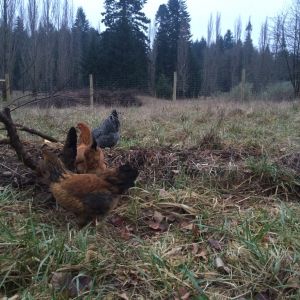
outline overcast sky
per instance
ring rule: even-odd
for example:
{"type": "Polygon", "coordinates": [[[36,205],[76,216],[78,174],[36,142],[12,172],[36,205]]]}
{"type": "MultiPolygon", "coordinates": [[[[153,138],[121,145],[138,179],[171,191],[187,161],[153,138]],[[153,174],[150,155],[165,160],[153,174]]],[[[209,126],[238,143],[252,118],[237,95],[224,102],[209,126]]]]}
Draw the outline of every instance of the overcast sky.
{"type": "MultiPolygon", "coordinates": [[[[253,27],[253,39],[255,44],[257,44],[259,36],[261,24],[265,21],[266,17],[273,17],[280,11],[290,6],[293,0],[188,0],[186,1],[191,18],[191,30],[194,40],[199,39],[203,36],[206,37],[207,25],[211,13],[215,16],[218,11],[221,15],[221,29],[223,34],[230,28],[233,32],[235,20],[241,15],[243,30],[245,28],[250,16],[253,27]]],[[[104,25],[100,24],[101,14],[104,10],[103,5],[104,0],[73,0],[74,7],[82,6],[92,26],[98,29],[104,30],[104,25]]],[[[154,20],[156,12],[160,4],[167,3],[167,0],[148,0],[144,10],[148,18],[154,20]]]]}

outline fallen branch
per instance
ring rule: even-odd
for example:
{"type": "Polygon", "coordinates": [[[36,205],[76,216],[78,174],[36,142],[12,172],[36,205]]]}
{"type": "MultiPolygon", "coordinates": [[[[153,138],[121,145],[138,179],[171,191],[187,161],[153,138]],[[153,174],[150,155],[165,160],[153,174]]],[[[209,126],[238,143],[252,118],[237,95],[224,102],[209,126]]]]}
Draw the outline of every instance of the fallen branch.
{"type": "Polygon", "coordinates": [[[10,140],[8,139],[3,139],[1,140],[0,141],[0,145],[3,145],[10,144],[10,140]]]}
{"type": "Polygon", "coordinates": [[[30,169],[35,170],[37,165],[35,161],[31,158],[25,150],[21,142],[17,132],[16,127],[13,122],[11,118],[10,109],[6,107],[0,113],[0,121],[4,124],[8,134],[10,141],[11,146],[15,149],[17,155],[19,160],[23,162],[25,166],[29,167],[30,169]]]}
{"type": "MultiPolygon", "coordinates": [[[[14,124],[17,129],[21,131],[27,132],[33,135],[36,135],[51,142],[58,143],[56,142],[60,142],[58,140],[52,137],[37,130],[20,124],[14,123],[16,124],[14,124]]],[[[5,128],[0,128],[0,131],[5,130],[7,129],[5,128]]]]}
{"type": "Polygon", "coordinates": [[[20,124],[15,124],[15,125],[19,130],[27,132],[31,134],[39,136],[51,142],[58,143],[56,142],[60,142],[58,140],[46,134],[40,132],[35,129],[31,128],[28,127],[20,124]]]}

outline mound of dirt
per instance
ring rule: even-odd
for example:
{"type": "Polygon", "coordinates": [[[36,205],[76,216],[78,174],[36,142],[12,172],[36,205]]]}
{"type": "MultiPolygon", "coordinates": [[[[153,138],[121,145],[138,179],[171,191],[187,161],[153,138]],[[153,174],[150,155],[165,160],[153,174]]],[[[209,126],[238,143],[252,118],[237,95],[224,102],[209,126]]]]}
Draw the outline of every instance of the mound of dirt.
{"type": "MultiPolygon", "coordinates": [[[[179,176],[185,175],[191,177],[203,176],[206,174],[214,174],[219,177],[226,172],[235,168],[239,165],[243,164],[244,158],[250,155],[257,155],[254,153],[248,153],[233,149],[213,150],[189,149],[180,150],[166,147],[150,148],[146,149],[138,148],[133,148],[129,150],[116,148],[105,155],[109,166],[117,166],[123,164],[127,161],[140,170],[140,180],[144,183],[152,184],[156,182],[162,184],[173,185],[179,176]]],[[[1,185],[6,185],[12,181],[16,181],[20,185],[28,180],[28,177],[34,178],[34,174],[29,170],[18,160],[14,151],[9,145],[0,145],[0,175],[1,185]]],[[[23,145],[27,152],[37,161],[41,155],[40,149],[42,145],[24,141],[23,145]]]]}
{"type": "MultiPolygon", "coordinates": [[[[188,179],[189,185],[195,183],[195,187],[206,186],[217,189],[226,193],[244,195],[254,195],[261,194],[268,195],[275,192],[279,197],[281,193],[285,199],[288,193],[291,197],[298,196],[299,187],[292,184],[289,179],[281,178],[276,182],[269,180],[263,180],[259,174],[253,173],[247,165],[246,159],[250,157],[262,158],[262,153],[256,149],[236,149],[228,147],[224,149],[204,149],[199,148],[183,149],[176,149],[169,147],[157,147],[155,148],[137,148],[125,149],[117,148],[105,153],[106,159],[109,167],[118,166],[128,161],[139,170],[139,182],[143,185],[154,185],[166,187],[176,186],[182,184],[186,184],[188,179]]],[[[30,185],[36,185],[37,181],[34,172],[26,168],[17,158],[15,152],[11,149],[9,145],[0,145],[0,186],[5,186],[12,183],[18,187],[24,187],[30,185]]],[[[23,143],[25,150],[32,155],[35,160],[39,160],[41,144],[27,142],[23,143]]],[[[289,166],[285,163],[286,168],[292,171],[294,167],[299,168],[298,157],[296,162],[289,166]]]]}

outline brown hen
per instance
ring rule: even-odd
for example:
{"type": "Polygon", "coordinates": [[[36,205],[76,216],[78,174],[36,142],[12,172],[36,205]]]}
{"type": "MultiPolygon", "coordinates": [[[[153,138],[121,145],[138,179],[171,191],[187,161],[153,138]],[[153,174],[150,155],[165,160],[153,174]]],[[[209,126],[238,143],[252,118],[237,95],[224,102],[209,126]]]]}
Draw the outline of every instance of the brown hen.
{"type": "Polygon", "coordinates": [[[106,169],[106,165],[103,151],[97,147],[97,143],[92,137],[91,131],[88,125],[82,122],[77,124],[77,127],[80,131],[79,139],[79,143],[77,148],[76,165],[77,172],[82,174],[89,173],[95,174],[99,174],[106,169]]]}
{"type": "Polygon", "coordinates": [[[98,216],[104,216],[109,213],[112,209],[116,207],[121,195],[133,186],[138,175],[138,171],[128,164],[123,165],[117,168],[108,169],[97,175],[93,174],[75,174],[66,170],[60,159],[55,154],[43,149],[43,168],[45,168],[50,180],[50,190],[58,203],[67,210],[73,212],[79,219],[79,224],[82,226],[87,224],[98,216]]]}

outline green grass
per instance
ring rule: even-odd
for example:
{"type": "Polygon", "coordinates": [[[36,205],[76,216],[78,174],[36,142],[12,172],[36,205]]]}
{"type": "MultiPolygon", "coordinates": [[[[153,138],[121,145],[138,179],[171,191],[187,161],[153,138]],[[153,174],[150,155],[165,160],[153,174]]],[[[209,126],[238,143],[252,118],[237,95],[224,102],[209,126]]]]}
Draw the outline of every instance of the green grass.
{"type": "MultiPolygon", "coordinates": [[[[176,176],[172,186],[167,187],[155,177],[137,183],[137,188],[131,190],[128,200],[121,203],[113,215],[122,219],[122,226],[105,222],[96,228],[92,225],[79,231],[73,216],[61,209],[38,201],[31,190],[21,191],[8,186],[0,189],[0,295],[9,297],[17,294],[23,299],[61,299],[71,295],[54,288],[57,274],[69,275],[73,278],[79,275],[88,275],[90,285],[84,295],[88,299],[179,299],[187,294],[186,299],[254,299],[260,295],[268,295],[268,299],[300,299],[300,207],[298,199],[298,176],[279,164],[278,157],[299,150],[300,139],[298,130],[300,119],[299,105],[295,103],[275,104],[255,102],[246,104],[228,103],[214,100],[197,102],[191,101],[174,103],[145,99],[146,105],[140,108],[121,109],[122,131],[121,148],[128,149],[133,146],[143,148],[158,146],[170,146],[184,149],[200,145],[203,150],[203,162],[196,177],[181,170],[176,176]],[[220,162],[211,155],[212,151],[228,151],[233,148],[242,153],[242,160],[236,164],[231,161],[229,156],[220,162]],[[155,213],[160,212],[165,219],[159,223],[167,225],[161,231],[151,228],[155,213]],[[225,266],[217,268],[216,262],[221,260],[225,266]]],[[[27,109],[13,114],[13,119],[59,138],[63,140],[69,126],[83,120],[94,126],[110,111],[106,108],[98,108],[92,111],[87,108],[37,110],[27,109]]]]}

